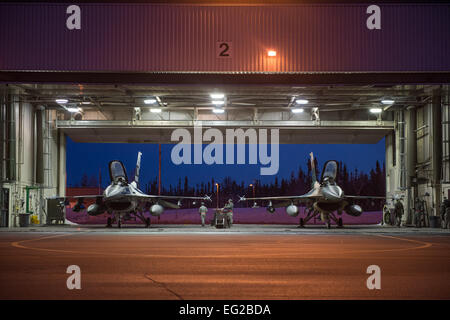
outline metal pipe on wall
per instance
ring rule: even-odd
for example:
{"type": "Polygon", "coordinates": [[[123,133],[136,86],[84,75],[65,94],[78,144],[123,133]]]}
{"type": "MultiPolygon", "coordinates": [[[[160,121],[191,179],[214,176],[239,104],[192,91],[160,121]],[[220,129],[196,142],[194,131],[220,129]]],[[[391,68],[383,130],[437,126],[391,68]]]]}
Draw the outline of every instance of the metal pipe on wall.
{"type": "Polygon", "coordinates": [[[6,98],[5,94],[2,93],[0,96],[0,142],[1,146],[0,151],[0,161],[1,159],[0,168],[0,181],[2,182],[6,180],[6,157],[7,139],[6,141],[7,133],[6,110],[6,98]]]}
{"type": "Polygon", "coordinates": [[[36,183],[43,185],[44,183],[44,168],[43,139],[43,131],[44,115],[45,109],[40,105],[36,111],[36,179],[36,183]]]}
{"type": "Polygon", "coordinates": [[[438,209],[441,202],[441,187],[442,153],[442,121],[441,98],[441,92],[439,88],[433,92],[432,105],[432,127],[431,125],[432,133],[432,148],[433,152],[432,161],[432,167],[433,171],[432,176],[432,184],[435,188],[433,203],[434,214],[438,216],[438,209]]]}
{"type": "Polygon", "coordinates": [[[416,126],[417,128],[416,117],[416,108],[412,106],[407,108],[407,126],[408,130],[407,137],[407,181],[408,199],[407,210],[406,223],[412,223],[412,214],[411,210],[414,206],[414,200],[417,196],[417,187],[414,187],[415,183],[413,181],[416,176],[417,150],[417,133],[416,126]]]}
{"type": "Polygon", "coordinates": [[[405,127],[406,123],[405,116],[405,111],[401,109],[398,113],[398,118],[397,125],[398,123],[399,143],[399,159],[400,165],[399,188],[401,190],[406,190],[407,184],[407,175],[406,152],[406,132],[405,127]]]}
{"type": "Polygon", "coordinates": [[[6,179],[10,181],[16,181],[16,139],[15,118],[15,114],[14,95],[8,94],[7,97],[6,109],[7,127],[7,156],[6,154],[7,170],[6,179]]]}

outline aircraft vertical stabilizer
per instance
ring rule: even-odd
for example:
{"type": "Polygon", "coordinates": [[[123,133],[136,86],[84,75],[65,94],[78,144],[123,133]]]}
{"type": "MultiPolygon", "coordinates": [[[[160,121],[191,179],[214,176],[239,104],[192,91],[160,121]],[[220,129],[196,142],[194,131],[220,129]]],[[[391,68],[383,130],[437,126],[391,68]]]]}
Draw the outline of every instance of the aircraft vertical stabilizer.
{"type": "Polygon", "coordinates": [[[137,163],[136,162],[135,176],[134,180],[136,183],[136,185],[139,185],[139,178],[140,166],[142,153],[140,152],[138,152],[137,163]]]}

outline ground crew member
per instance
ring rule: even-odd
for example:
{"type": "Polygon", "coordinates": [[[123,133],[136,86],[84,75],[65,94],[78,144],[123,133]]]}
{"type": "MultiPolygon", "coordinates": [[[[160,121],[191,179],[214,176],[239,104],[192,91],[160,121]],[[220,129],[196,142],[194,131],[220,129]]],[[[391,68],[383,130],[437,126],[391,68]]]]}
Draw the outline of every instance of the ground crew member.
{"type": "Polygon", "coordinates": [[[445,197],[444,196],[444,201],[442,202],[440,210],[441,218],[441,224],[442,228],[449,228],[450,222],[450,200],[449,200],[445,197]]]}
{"type": "Polygon", "coordinates": [[[229,226],[231,227],[233,223],[233,211],[234,205],[232,199],[229,199],[227,203],[225,204],[224,208],[224,212],[226,212],[226,215],[229,222],[229,226]]]}
{"type": "Polygon", "coordinates": [[[446,208],[445,213],[446,211],[444,222],[444,228],[446,228],[446,229],[450,228],[450,203],[446,208]]]}
{"type": "Polygon", "coordinates": [[[416,227],[420,228],[421,226],[422,228],[422,223],[424,219],[425,211],[425,202],[422,200],[416,199],[416,202],[415,207],[416,205],[415,211],[416,215],[415,217],[416,223],[416,227]]]}
{"type": "Polygon", "coordinates": [[[395,210],[396,223],[399,228],[401,226],[401,222],[404,211],[404,208],[402,203],[401,202],[402,199],[400,198],[399,200],[398,198],[395,204],[395,207],[394,212],[395,210]]]}
{"type": "Polygon", "coordinates": [[[206,214],[208,210],[206,206],[205,207],[204,202],[201,202],[201,206],[199,208],[199,213],[201,217],[202,228],[203,227],[205,226],[205,222],[206,214]]]}

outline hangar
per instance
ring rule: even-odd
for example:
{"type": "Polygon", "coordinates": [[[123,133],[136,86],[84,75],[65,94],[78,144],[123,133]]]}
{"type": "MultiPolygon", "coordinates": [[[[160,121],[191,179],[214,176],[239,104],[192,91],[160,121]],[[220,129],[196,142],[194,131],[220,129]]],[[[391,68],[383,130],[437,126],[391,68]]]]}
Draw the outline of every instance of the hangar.
{"type": "Polygon", "coordinates": [[[386,195],[404,194],[406,206],[405,222],[411,221],[415,198],[423,197],[436,216],[444,196],[450,196],[449,130],[450,38],[439,36],[442,30],[449,30],[450,5],[444,4],[379,5],[380,28],[368,28],[368,20],[374,18],[368,4],[321,5],[264,3],[246,5],[219,3],[214,5],[196,4],[149,3],[81,4],[71,8],[63,4],[0,4],[0,43],[5,44],[0,47],[1,197],[1,227],[18,227],[20,213],[38,212],[41,222],[45,223],[45,198],[65,195],[65,137],[81,142],[167,143],[174,128],[213,127],[223,130],[227,128],[280,128],[280,143],[375,143],[386,136],[386,195]],[[217,104],[211,94],[224,94],[217,104]]]}

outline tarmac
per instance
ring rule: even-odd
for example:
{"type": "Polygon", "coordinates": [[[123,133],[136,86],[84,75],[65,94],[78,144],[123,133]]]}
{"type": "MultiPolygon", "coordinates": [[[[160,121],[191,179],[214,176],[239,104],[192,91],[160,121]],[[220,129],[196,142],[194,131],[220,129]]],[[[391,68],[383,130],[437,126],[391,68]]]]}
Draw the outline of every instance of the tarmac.
{"type": "Polygon", "coordinates": [[[39,227],[0,229],[0,299],[150,299],[154,300],[179,299],[183,300],[234,299],[279,300],[296,299],[450,299],[450,229],[400,228],[389,226],[355,226],[327,229],[323,226],[309,226],[302,228],[292,225],[235,225],[230,229],[216,229],[210,226],[184,225],[153,225],[149,228],[127,225],[120,229],[95,226],[60,225],[39,227]],[[81,289],[69,290],[67,268],[72,265],[80,266],[81,273],[81,289]],[[366,284],[371,274],[366,270],[373,265],[380,266],[380,289],[369,289],[366,284]]]}
{"type": "Polygon", "coordinates": [[[124,224],[120,229],[115,225],[109,229],[104,225],[95,224],[91,225],[85,224],[61,224],[59,225],[45,225],[24,227],[4,228],[0,228],[0,234],[6,232],[41,232],[45,233],[62,232],[78,232],[119,233],[181,233],[192,234],[205,233],[209,234],[214,233],[221,234],[228,233],[232,234],[239,233],[262,234],[284,234],[288,233],[299,234],[336,234],[352,234],[369,233],[392,234],[408,234],[412,235],[417,234],[450,235],[450,229],[434,228],[417,228],[413,226],[404,227],[399,227],[388,225],[346,225],[340,229],[333,224],[329,230],[325,225],[308,225],[302,228],[295,225],[289,225],[283,224],[277,225],[263,224],[235,224],[230,228],[220,229],[207,225],[203,227],[200,225],[186,224],[182,225],[168,224],[154,224],[147,228],[140,224],[124,224]]]}

